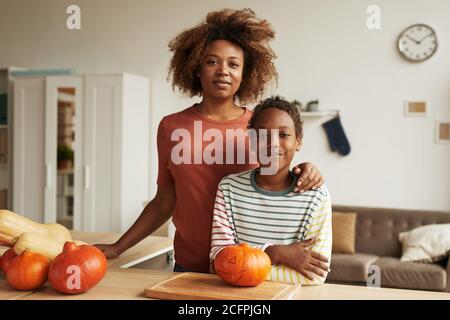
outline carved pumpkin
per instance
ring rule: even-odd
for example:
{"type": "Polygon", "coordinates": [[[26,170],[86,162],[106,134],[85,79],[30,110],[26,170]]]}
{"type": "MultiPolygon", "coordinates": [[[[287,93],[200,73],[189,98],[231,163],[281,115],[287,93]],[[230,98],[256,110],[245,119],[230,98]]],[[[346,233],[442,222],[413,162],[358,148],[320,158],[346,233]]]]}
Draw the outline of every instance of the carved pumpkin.
{"type": "Polygon", "coordinates": [[[11,286],[19,290],[26,290],[24,291],[34,290],[42,286],[47,280],[48,273],[50,264],[48,259],[43,255],[26,250],[20,255],[13,258],[10,265],[7,269],[6,279],[11,286]]]}
{"type": "Polygon", "coordinates": [[[256,286],[263,282],[267,277],[271,269],[271,261],[268,255],[263,251],[243,243],[239,245],[226,247],[219,252],[214,261],[214,267],[217,274],[226,282],[232,285],[239,286],[256,286]]]}
{"type": "Polygon", "coordinates": [[[13,259],[17,256],[15,253],[13,248],[11,248],[6,251],[3,254],[0,259],[0,269],[4,272],[5,276],[10,266],[13,259]]]}
{"type": "Polygon", "coordinates": [[[105,274],[107,269],[107,261],[105,256],[102,251],[95,247],[90,245],[81,245],[79,246],[72,242],[66,242],[63,250],[53,261],[50,266],[49,275],[49,282],[56,291],[68,294],[75,294],[84,292],[95,286],[99,282],[101,281],[105,274]]]}

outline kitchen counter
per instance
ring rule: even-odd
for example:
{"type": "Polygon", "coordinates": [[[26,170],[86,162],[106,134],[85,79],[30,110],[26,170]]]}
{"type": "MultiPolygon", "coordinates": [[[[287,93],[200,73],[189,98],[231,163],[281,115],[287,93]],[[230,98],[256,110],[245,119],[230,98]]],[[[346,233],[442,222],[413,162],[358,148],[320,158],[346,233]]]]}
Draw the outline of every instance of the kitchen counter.
{"type": "MultiPolygon", "coordinates": [[[[149,236],[134,247],[123,253],[119,258],[108,260],[108,270],[105,276],[98,285],[85,293],[77,295],[63,295],[54,291],[48,282],[40,290],[23,292],[10,288],[3,275],[0,275],[0,299],[42,299],[46,300],[59,299],[71,300],[75,299],[100,300],[119,299],[123,300],[136,299],[147,299],[144,294],[145,288],[158,283],[172,277],[174,273],[165,271],[138,269],[133,269],[132,266],[140,262],[150,259],[173,249],[171,238],[149,236]]],[[[296,294],[293,299],[306,300],[327,300],[331,299],[344,300],[352,299],[365,300],[383,300],[441,299],[450,300],[450,293],[446,293],[412,290],[406,290],[382,288],[370,288],[359,286],[326,284],[319,286],[303,286],[296,294]]],[[[92,244],[99,243],[113,243],[120,235],[108,233],[100,233],[72,231],[73,238],[92,244]]],[[[3,246],[0,251],[6,251],[3,246]]]]}
{"type": "Polygon", "coordinates": [[[144,294],[145,287],[166,279],[173,275],[173,273],[154,270],[132,269],[114,268],[110,268],[103,279],[97,286],[86,292],[78,295],[65,295],[57,293],[48,283],[38,291],[21,296],[15,299],[36,300],[62,300],[60,299],[73,300],[81,299],[88,300],[126,300],[147,299],[144,294]]]}
{"type": "MultiPolygon", "coordinates": [[[[107,287],[113,277],[112,284],[116,286],[125,275],[129,273],[124,269],[173,250],[173,243],[172,239],[165,237],[149,236],[133,247],[126,251],[118,258],[108,260],[108,270],[116,270],[107,273],[99,286],[99,290],[105,282],[107,287]],[[123,276],[119,271],[120,276],[117,275],[117,270],[124,271],[123,276]]],[[[11,299],[21,299],[34,294],[49,291],[57,297],[62,298],[88,299],[90,292],[81,295],[73,296],[67,296],[58,294],[52,289],[48,283],[42,288],[36,292],[30,291],[24,292],[16,290],[9,286],[2,272],[0,270],[0,300],[11,299]]],[[[111,233],[90,232],[76,231],[71,231],[72,238],[76,240],[81,240],[90,244],[107,244],[115,242],[122,235],[111,233]]],[[[118,290],[123,293],[116,298],[113,298],[114,289],[104,289],[108,292],[111,292],[112,296],[107,294],[104,298],[100,297],[96,294],[97,286],[94,290],[95,299],[126,299],[133,299],[137,297],[129,294],[124,295],[122,289],[118,290]]],[[[142,279],[132,276],[130,282],[132,283],[137,278],[136,287],[142,279]]],[[[7,247],[0,247],[0,254],[7,250],[7,247]]],[[[154,281],[158,281],[158,276],[154,281]]]]}
{"type": "MultiPolygon", "coordinates": [[[[152,270],[136,269],[110,268],[102,281],[95,287],[85,293],[77,295],[65,295],[55,292],[47,282],[40,290],[33,292],[20,292],[9,288],[4,278],[0,278],[0,298],[4,299],[47,300],[57,300],[64,299],[71,300],[75,299],[96,300],[110,300],[119,299],[123,300],[138,299],[147,299],[144,294],[144,289],[149,286],[170,278],[174,274],[171,272],[152,270]]],[[[421,300],[425,299],[450,300],[450,293],[431,292],[427,291],[407,290],[380,288],[380,289],[355,286],[330,284],[325,284],[320,286],[305,286],[301,288],[293,298],[297,300],[380,300],[421,300]]]]}
{"type": "MultiPolygon", "coordinates": [[[[170,251],[173,250],[173,240],[167,237],[163,237],[149,236],[133,247],[126,251],[118,258],[108,260],[108,267],[110,268],[114,267],[127,268],[134,265],[170,251]]],[[[72,237],[75,240],[80,240],[90,244],[108,244],[113,243],[120,238],[121,234],[75,231],[71,231],[72,237]]],[[[4,247],[0,247],[0,255],[9,248],[4,247]]]]}
{"type": "MultiPolygon", "coordinates": [[[[167,237],[149,236],[133,247],[124,252],[119,258],[111,259],[108,260],[108,267],[111,268],[115,267],[128,268],[139,263],[150,259],[173,250],[173,240],[167,237]]],[[[108,244],[113,243],[120,238],[121,234],[103,233],[93,232],[71,231],[73,239],[85,241],[90,244],[108,244]]]]}

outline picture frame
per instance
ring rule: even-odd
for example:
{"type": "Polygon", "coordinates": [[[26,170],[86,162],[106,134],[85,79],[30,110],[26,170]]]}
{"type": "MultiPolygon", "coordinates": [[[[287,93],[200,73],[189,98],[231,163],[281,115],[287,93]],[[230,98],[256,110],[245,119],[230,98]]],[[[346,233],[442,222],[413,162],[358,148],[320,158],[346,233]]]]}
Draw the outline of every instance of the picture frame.
{"type": "Polygon", "coordinates": [[[450,122],[436,121],[435,124],[435,142],[439,144],[450,144],[450,122]]]}
{"type": "Polygon", "coordinates": [[[404,115],[407,116],[416,116],[423,117],[427,116],[429,112],[429,108],[427,102],[423,100],[417,100],[411,101],[413,100],[409,100],[404,102],[404,115]]]}

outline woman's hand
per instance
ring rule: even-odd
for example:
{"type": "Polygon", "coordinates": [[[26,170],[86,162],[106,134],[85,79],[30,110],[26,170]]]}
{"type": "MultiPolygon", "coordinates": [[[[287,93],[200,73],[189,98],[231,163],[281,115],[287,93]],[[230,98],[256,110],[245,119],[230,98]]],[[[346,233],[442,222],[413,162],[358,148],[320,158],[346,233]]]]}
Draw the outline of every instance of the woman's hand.
{"type": "Polygon", "coordinates": [[[107,259],[110,259],[117,258],[121,253],[118,248],[116,244],[95,244],[94,246],[101,250],[105,255],[107,259]]]}
{"type": "Polygon", "coordinates": [[[322,175],[316,167],[312,163],[306,162],[298,165],[293,168],[293,173],[298,177],[297,184],[293,191],[302,193],[305,191],[312,189],[316,189],[323,185],[324,179],[322,175]]]}
{"type": "Polygon", "coordinates": [[[316,240],[311,239],[303,242],[299,242],[288,245],[277,245],[269,246],[265,251],[269,256],[274,264],[282,264],[298,272],[310,280],[314,282],[314,275],[321,277],[326,277],[329,268],[327,264],[329,261],[326,257],[314,251],[309,250],[307,247],[312,245],[316,240]]]}

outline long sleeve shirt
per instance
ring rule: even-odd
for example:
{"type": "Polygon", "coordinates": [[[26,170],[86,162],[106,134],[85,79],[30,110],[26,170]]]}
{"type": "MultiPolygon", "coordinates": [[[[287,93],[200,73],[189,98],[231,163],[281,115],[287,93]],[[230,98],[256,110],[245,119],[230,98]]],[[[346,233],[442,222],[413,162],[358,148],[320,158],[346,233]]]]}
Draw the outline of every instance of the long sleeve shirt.
{"type": "MultiPolygon", "coordinates": [[[[239,244],[245,242],[264,251],[269,245],[286,245],[317,237],[317,241],[307,248],[325,256],[331,261],[332,233],[331,219],[332,215],[330,196],[325,185],[315,190],[311,190],[300,194],[293,191],[296,181],[295,177],[291,172],[293,183],[286,191],[272,192],[261,189],[256,183],[255,177],[256,169],[237,174],[232,174],[222,179],[217,190],[213,213],[210,258],[211,263],[217,254],[226,246],[239,244]]],[[[273,265],[267,280],[297,283],[308,285],[322,284],[326,277],[317,277],[312,281],[297,272],[281,264],[273,265]]]]}

